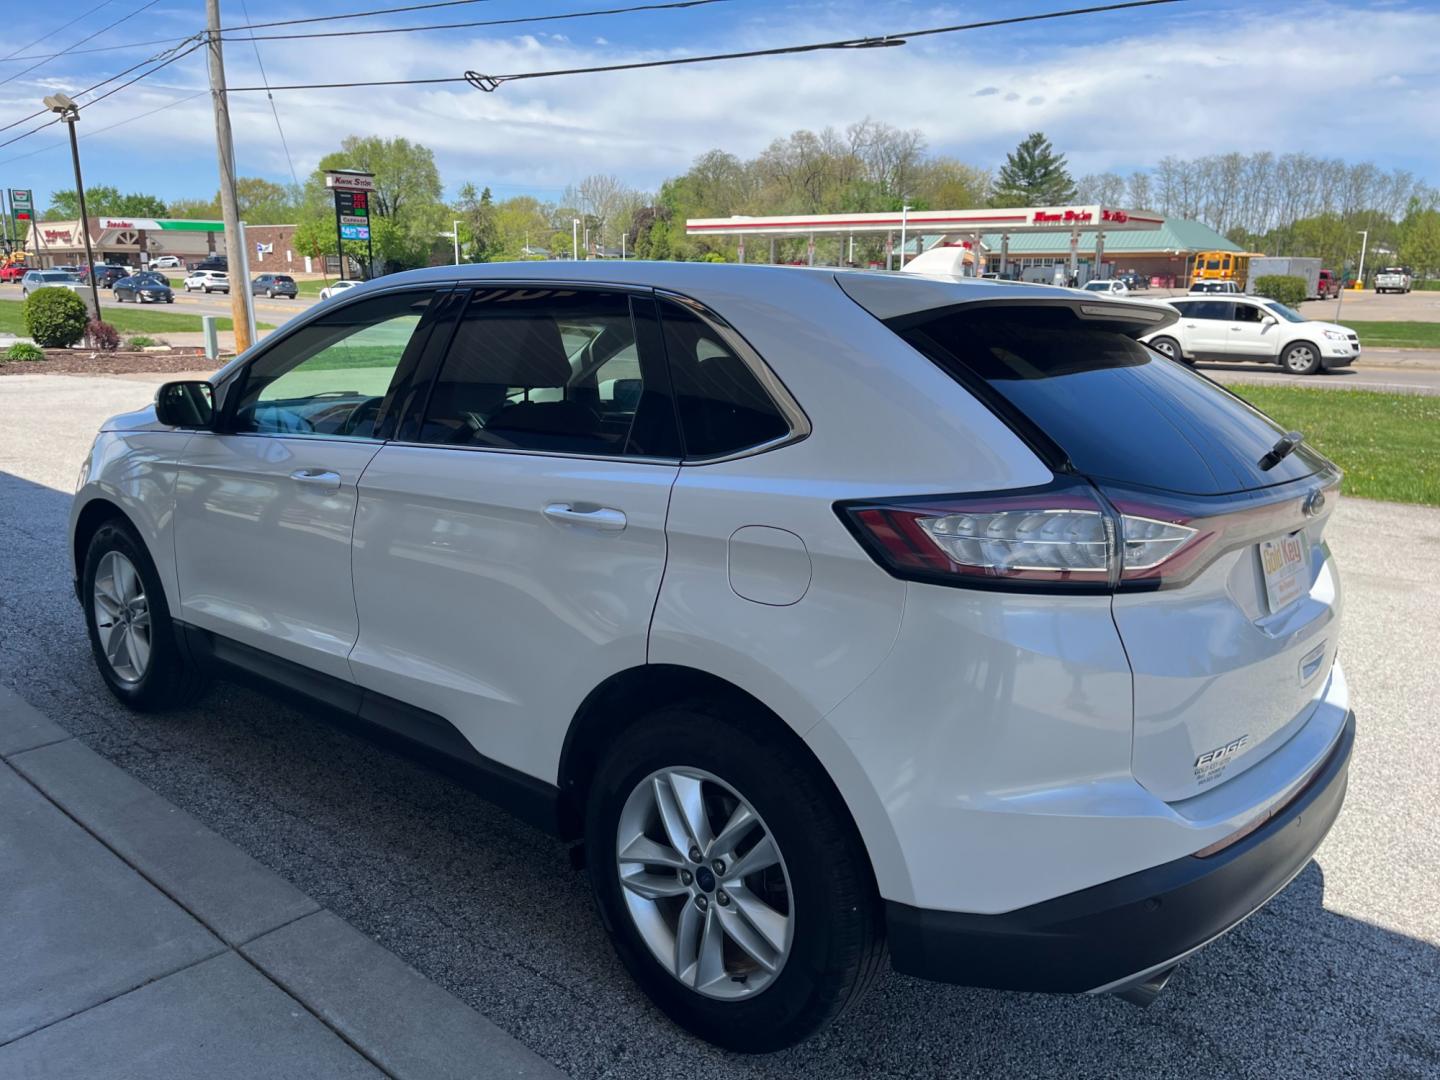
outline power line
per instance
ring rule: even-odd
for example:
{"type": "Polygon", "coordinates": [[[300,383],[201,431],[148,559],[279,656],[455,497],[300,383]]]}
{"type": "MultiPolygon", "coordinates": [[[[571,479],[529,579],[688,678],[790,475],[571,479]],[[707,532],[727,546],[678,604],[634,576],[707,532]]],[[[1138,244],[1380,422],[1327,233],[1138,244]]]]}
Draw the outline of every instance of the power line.
{"type": "Polygon", "coordinates": [[[98,4],[67,22],[8,54],[0,60],[6,60],[14,58],[19,54],[57,34],[88,17],[115,0],[103,0],[98,4]]]}
{"type": "Polygon", "coordinates": [[[910,38],[952,33],[1179,3],[1186,0],[1128,0],[1124,2],[1008,17],[881,35],[781,47],[587,67],[494,75],[468,71],[462,77],[444,76],[422,78],[265,86],[229,87],[228,93],[287,90],[340,89],[379,86],[430,85],[464,82],[489,93],[505,82],[562,76],[645,69],[832,50],[864,49],[905,45],[910,38]]]}
{"type": "Polygon", "coordinates": [[[9,62],[21,62],[29,60],[47,61],[64,55],[79,56],[144,48],[159,45],[172,45],[189,39],[182,37],[170,37],[163,39],[156,39],[83,49],[72,48],[46,54],[13,55],[0,58],[0,63],[9,62]]]}
{"type": "MultiPolygon", "coordinates": [[[[137,114],[100,128],[93,129],[78,137],[83,141],[154,115],[171,108],[209,94],[209,89],[202,89],[142,113],[137,114]]],[[[65,148],[66,142],[64,139],[38,149],[0,160],[0,166],[4,166],[52,151],[65,148]]]]}
{"type": "Polygon", "coordinates": [[[222,34],[242,30],[250,30],[369,17],[383,15],[492,2],[492,0],[433,0],[431,2],[388,8],[260,23],[250,23],[221,29],[222,34]]]}
{"type": "MultiPolygon", "coordinates": [[[[268,89],[269,85],[267,76],[256,37],[252,31],[249,35],[262,81],[267,86],[267,95],[293,183],[298,190],[300,185],[278,111],[274,96],[268,89]]],[[[242,10],[248,23],[250,19],[247,0],[241,0],[242,10]]]]}
{"type": "Polygon", "coordinates": [[[22,70],[0,81],[0,86],[7,84],[35,70],[51,59],[67,54],[70,49],[85,43],[116,27],[157,4],[160,0],[149,0],[117,20],[73,43],[71,47],[60,51],[45,60],[41,60],[22,70]]]}
{"type": "MultiPolygon", "coordinates": [[[[139,69],[164,58],[182,46],[176,46],[154,55],[112,76],[77,93],[74,97],[81,97],[109,84],[139,69]]],[[[44,114],[49,110],[42,109],[0,127],[0,132],[8,130],[44,114]]],[[[182,43],[195,41],[204,37],[201,33],[182,40],[182,43]]],[[[179,55],[194,51],[193,48],[179,55]]]]}
{"type": "Polygon", "coordinates": [[[407,27],[390,27],[360,30],[325,31],[293,34],[255,35],[251,33],[248,40],[289,40],[393,34],[519,24],[643,12],[690,8],[717,3],[727,3],[731,0],[673,0],[673,2],[654,3],[624,7],[534,16],[526,16],[445,24],[431,24],[407,27]]]}

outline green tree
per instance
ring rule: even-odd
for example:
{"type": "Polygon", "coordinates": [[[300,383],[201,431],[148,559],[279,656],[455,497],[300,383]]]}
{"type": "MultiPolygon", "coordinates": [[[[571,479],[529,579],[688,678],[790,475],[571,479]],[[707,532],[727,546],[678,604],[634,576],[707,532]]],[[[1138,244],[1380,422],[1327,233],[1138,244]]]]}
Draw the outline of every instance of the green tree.
{"type": "Polygon", "coordinates": [[[496,209],[491,191],[488,186],[478,193],[473,183],[466,182],[460,189],[454,210],[462,225],[461,235],[462,251],[467,260],[473,262],[493,261],[506,258],[497,228],[496,209]]]}
{"type": "MultiPolygon", "coordinates": [[[[122,194],[118,188],[106,184],[87,188],[86,193],[87,209],[92,217],[105,216],[128,217],[166,217],[168,212],[166,204],[156,196],[142,193],[122,194]]],[[[75,191],[71,189],[53,192],[43,218],[49,220],[79,219],[79,200],[75,191]]]]}
{"type": "Polygon", "coordinates": [[[1074,201],[1075,185],[1068,171],[1065,157],[1055,152],[1049,140],[1039,131],[1026,137],[1007,157],[996,178],[991,204],[995,206],[1035,206],[1056,205],[1074,201]]]}
{"type": "MultiPolygon", "coordinates": [[[[377,262],[387,270],[422,266],[442,257],[447,242],[441,234],[450,227],[449,211],[442,199],[442,185],[432,150],[401,137],[392,139],[351,135],[342,140],[340,150],[322,157],[305,190],[305,219],[331,214],[333,235],[333,194],[324,187],[324,172],[333,169],[360,169],[374,174],[375,187],[369,198],[371,232],[377,262]]],[[[329,252],[334,253],[334,237],[325,242],[329,252]]]]}
{"type": "MultiPolygon", "coordinates": [[[[295,224],[300,216],[301,195],[290,186],[280,184],[258,177],[238,177],[236,183],[237,204],[240,218],[248,225],[295,224]]],[[[219,191],[210,200],[191,198],[172,201],[169,205],[169,217],[215,220],[223,217],[219,191]]]]}
{"type": "Polygon", "coordinates": [[[1440,211],[1432,209],[1423,210],[1413,207],[1402,226],[1399,248],[1399,257],[1401,262],[1416,271],[1428,275],[1440,274],[1440,211]]]}

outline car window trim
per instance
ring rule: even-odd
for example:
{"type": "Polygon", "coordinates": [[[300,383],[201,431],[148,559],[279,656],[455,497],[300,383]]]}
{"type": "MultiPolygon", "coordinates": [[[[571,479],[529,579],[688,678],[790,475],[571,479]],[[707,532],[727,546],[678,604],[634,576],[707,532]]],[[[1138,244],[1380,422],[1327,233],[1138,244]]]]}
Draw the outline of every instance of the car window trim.
{"type": "MultiPolygon", "coordinates": [[[[658,298],[681,304],[704,322],[741,361],[756,379],[789,428],[787,433],[767,441],[722,454],[703,456],[692,456],[686,453],[682,459],[682,465],[707,465],[724,463],[766,453],[803,440],[814,431],[808,416],[785,384],[753,347],[729,322],[702,302],[682,293],[657,287],[653,293],[658,298]]],[[[675,401],[672,376],[672,401],[675,401]]],[[[683,424],[680,428],[683,446],[683,424]]],[[[663,328],[663,308],[660,320],[663,328]]],[[[676,421],[679,425],[678,405],[676,421]]]]}
{"type": "Polygon", "coordinates": [[[337,437],[328,434],[269,432],[241,432],[235,430],[235,414],[251,367],[272,351],[312,324],[349,306],[406,292],[431,292],[436,299],[417,325],[415,334],[427,334],[412,364],[407,366],[404,354],[395,371],[376,419],[376,432],[385,431],[393,409],[395,392],[428,348],[433,335],[434,319],[441,302],[453,291],[454,282],[442,282],[410,284],[368,292],[341,303],[313,307],[314,316],[289,325],[282,331],[265,340],[245,361],[213,383],[218,394],[223,385],[225,393],[219,412],[219,420],[214,429],[217,434],[271,438],[302,438],[349,442],[388,442],[384,436],[364,437],[351,436],[337,437]]]}

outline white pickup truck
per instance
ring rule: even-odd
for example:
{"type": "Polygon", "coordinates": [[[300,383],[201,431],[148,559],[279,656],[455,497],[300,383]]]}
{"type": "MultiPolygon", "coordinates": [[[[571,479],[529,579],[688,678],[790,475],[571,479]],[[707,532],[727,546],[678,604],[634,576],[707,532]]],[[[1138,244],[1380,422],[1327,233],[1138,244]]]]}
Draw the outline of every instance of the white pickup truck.
{"type": "Polygon", "coordinates": [[[1375,293],[1399,292],[1403,294],[1411,291],[1413,282],[1412,272],[1407,268],[1403,267],[1386,267],[1378,271],[1375,278],[1375,293]]]}

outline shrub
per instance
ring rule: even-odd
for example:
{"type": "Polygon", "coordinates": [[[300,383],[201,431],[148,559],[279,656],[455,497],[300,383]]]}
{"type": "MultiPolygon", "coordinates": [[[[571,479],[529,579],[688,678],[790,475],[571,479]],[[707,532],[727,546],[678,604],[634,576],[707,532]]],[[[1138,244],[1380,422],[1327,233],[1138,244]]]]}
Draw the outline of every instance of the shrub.
{"type": "Polygon", "coordinates": [[[137,351],[157,344],[156,340],[147,336],[141,335],[135,335],[126,340],[125,344],[126,350],[137,351]]]}
{"type": "Polygon", "coordinates": [[[71,290],[55,287],[46,287],[35,292],[24,302],[23,319],[26,332],[40,347],[65,348],[77,344],[85,334],[88,318],[88,308],[84,301],[71,290]]]}
{"type": "Polygon", "coordinates": [[[6,361],[42,361],[46,358],[43,350],[32,344],[24,342],[16,342],[10,346],[5,355],[6,361]]]}
{"type": "Polygon", "coordinates": [[[114,326],[98,319],[88,321],[86,329],[86,335],[92,348],[102,351],[112,352],[118,350],[120,343],[120,336],[118,331],[114,326]]]}
{"type": "Polygon", "coordinates": [[[1253,284],[1253,291],[1255,295],[1272,299],[1291,307],[1298,305],[1307,298],[1307,285],[1304,278],[1291,275],[1263,275],[1256,278],[1253,284]]]}

